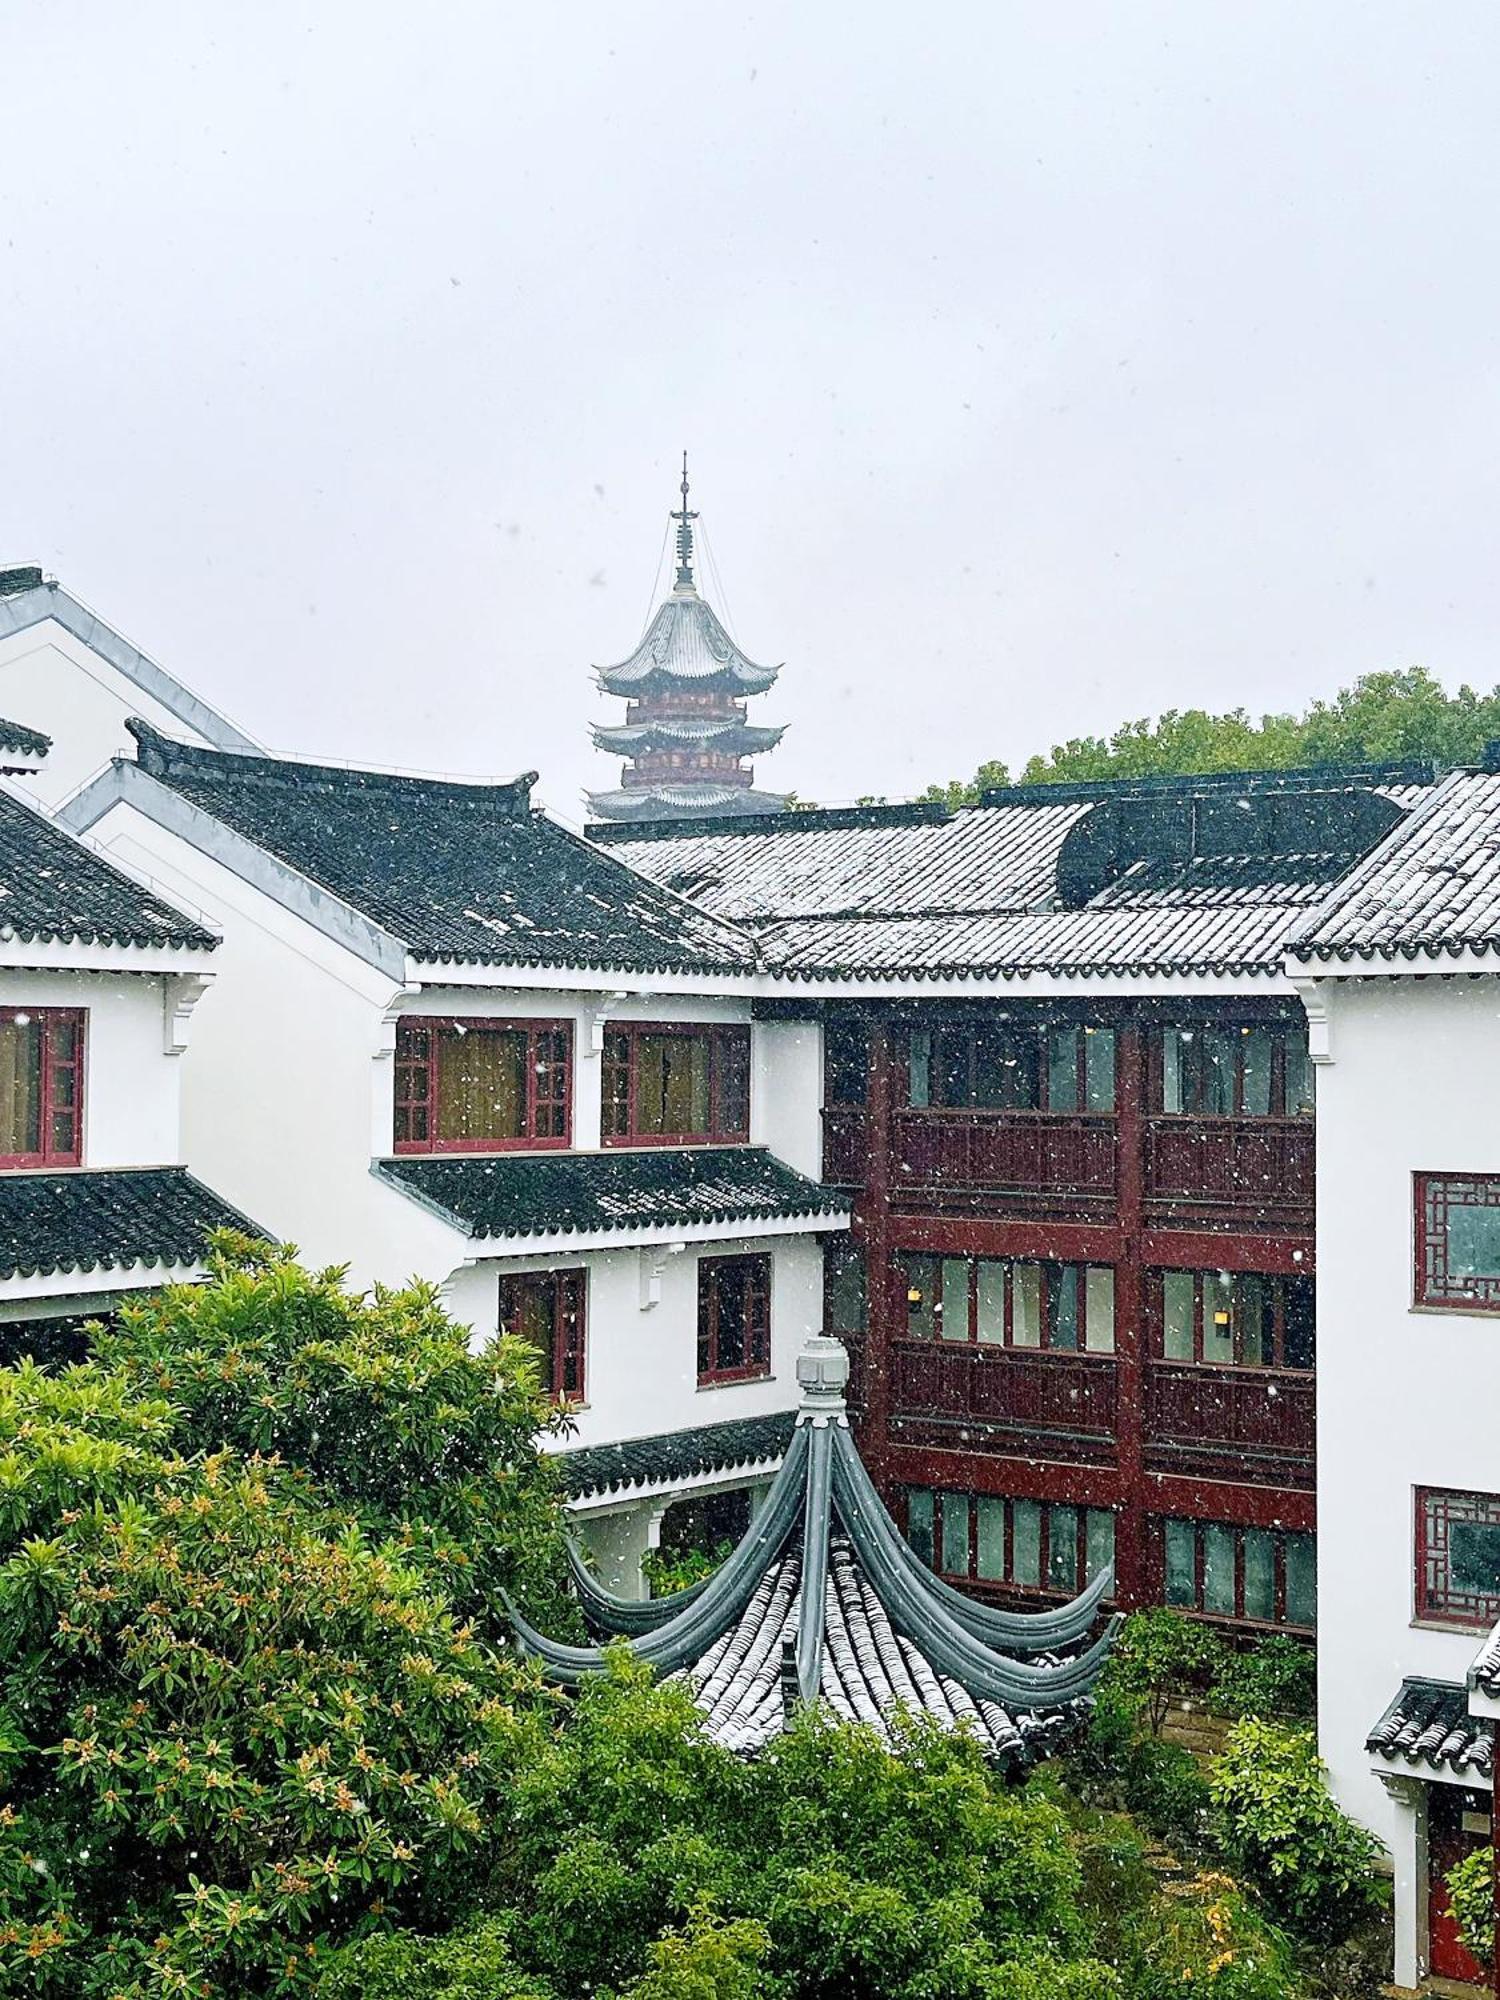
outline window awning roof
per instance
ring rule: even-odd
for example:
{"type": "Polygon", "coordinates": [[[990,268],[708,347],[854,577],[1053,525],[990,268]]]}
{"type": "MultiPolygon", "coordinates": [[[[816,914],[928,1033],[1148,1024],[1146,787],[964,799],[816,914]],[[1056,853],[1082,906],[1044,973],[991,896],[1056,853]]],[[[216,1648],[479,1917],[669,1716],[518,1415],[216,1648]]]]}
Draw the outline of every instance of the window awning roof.
{"type": "Polygon", "coordinates": [[[139,1267],[175,1269],[202,1263],[209,1231],[228,1228],[259,1236],[265,1232],[196,1179],[184,1166],[130,1169],[8,1173],[0,1176],[0,1279],[139,1267]]]}
{"type": "Polygon", "coordinates": [[[1487,1784],[1493,1772],[1494,1723],[1469,1715],[1465,1689],[1458,1684],[1418,1677],[1408,1677],[1367,1736],[1365,1748],[1393,1767],[1417,1776],[1444,1772],[1487,1784]]]}

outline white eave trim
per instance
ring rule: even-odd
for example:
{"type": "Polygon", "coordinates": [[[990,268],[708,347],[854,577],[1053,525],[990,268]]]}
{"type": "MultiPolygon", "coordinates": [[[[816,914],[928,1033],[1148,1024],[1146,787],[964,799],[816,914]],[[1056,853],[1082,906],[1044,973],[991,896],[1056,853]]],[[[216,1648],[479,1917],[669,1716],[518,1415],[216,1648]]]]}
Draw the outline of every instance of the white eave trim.
{"type": "Polygon", "coordinates": [[[1435,978],[1455,975],[1500,977],[1500,949],[1482,952],[1468,946],[1456,954],[1422,947],[1414,953],[1377,951],[1365,956],[1355,953],[1349,956],[1307,957],[1287,956],[1287,970],[1299,980],[1350,979],[1435,978]]]}
{"type": "Polygon", "coordinates": [[[0,969],[100,973],[144,974],[172,977],[187,975],[197,978],[212,978],[214,971],[213,946],[188,947],[169,943],[160,946],[89,943],[73,940],[41,940],[29,942],[19,938],[0,938],[0,969]]]}
{"type": "Polygon", "coordinates": [[[1368,1768],[1376,1778],[1400,1777],[1416,1780],[1426,1784],[1443,1784],[1470,1790],[1489,1791],[1493,1781],[1491,1773],[1479,1770],[1455,1771],[1447,1765],[1435,1765],[1421,1758],[1413,1759],[1400,1755],[1384,1757],[1378,1755],[1372,1758],[1368,1768]]]}
{"type": "Polygon", "coordinates": [[[453,1227],[462,1245],[463,1262],[473,1264],[499,1259],[547,1257],[672,1244],[701,1244],[795,1237],[849,1228],[852,1211],[757,1219],[731,1217],[707,1223],[630,1226],[604,1231],[559,1231],[532,1235],[479,1238],[464,1236],[449,1213],[387,1181],[395,1194],[407,1194],[453,1227]]]}

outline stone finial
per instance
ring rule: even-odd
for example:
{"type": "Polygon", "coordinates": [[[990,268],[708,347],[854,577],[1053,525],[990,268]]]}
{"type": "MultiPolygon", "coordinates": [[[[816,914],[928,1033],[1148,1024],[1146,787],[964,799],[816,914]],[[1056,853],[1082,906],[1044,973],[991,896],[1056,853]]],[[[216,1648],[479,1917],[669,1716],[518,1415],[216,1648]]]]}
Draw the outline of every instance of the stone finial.
{"type": "Polygon", "coordinates": [[[849,1379],[850,1367],[847,1351],[838,1339],[817,1334],[806,1341],[796,1358],[796,1375],[801,1391],[801,1410],[805,1413],[842,1414],[845,1408],[845,1393],[849,1379]]]}

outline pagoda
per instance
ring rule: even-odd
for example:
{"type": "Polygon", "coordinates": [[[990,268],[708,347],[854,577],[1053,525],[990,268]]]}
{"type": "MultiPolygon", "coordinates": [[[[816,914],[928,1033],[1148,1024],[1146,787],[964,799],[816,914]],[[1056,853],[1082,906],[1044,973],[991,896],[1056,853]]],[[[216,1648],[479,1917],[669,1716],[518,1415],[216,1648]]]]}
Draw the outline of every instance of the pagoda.
{"type": "Polygon", "coordinates": [[[754,1754],[771,1743],[801,1706],[814,1705],[896,1740],[905,1715],[971,1733],[989,1759],[1006,1770],[1025,1769],[1081,1722],[1119,1626],[1113,1617],[1091,1638],[1114,1580],[1107,1566],[1072,1603],[1041,1611],[1006,1611],[970,1599],[930,1572],[898,1532],[867,1474],[851,1436],[845,1404],[849,1359],[840,1341],[815,1335],[796,1360],[802,1402],[783,1466],[744,1538],[710,1579],[656,1601],[627,1601],[603,1590],[573,1553],[573,1583],[586,1621],[601,1644],[578,1646],[548,1640],[507,1605],[521,1648],[553,1683],[573,1687],[607,1668],[608,1646],[625,1641],[638,1659],[689,1685],[709,1736],[727,1748],[754,1754]]]}
{"type": "Polygon", "coordinates": [[[781,668],[758,665],[739,649],[695,584],[693,523],[698,514],[689,508],[687,459],[684,453],[680,508],[675,510],[677,563],[674,589],[656,611],[634,653],[615,666],[595,669],[598,686],[629,701],[624,725],[593,727],[595,747],[626,759],[620,790],[589,794],[590,810],[602,820],[631,821],[776,813],[786,808],[786,797],[754,790],[754,772],[743,759],[775,747],[785,731],[747,723],[745,699],[771,688],[781,668]]]}

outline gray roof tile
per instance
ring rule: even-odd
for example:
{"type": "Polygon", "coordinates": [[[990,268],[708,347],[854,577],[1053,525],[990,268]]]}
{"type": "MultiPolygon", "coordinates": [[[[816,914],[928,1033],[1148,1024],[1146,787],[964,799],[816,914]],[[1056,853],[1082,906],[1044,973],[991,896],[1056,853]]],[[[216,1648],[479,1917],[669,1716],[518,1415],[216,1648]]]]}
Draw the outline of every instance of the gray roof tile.
{"type": "Polygon", "coordinates": [[[7,793],[0,793],[0,939],[183,948],[213,950],[217,937],[126,876],[40,812],[7,793]]]}
{"type": "Polygon", "coordinates": [[[1441,1769],[1488,1783],[1493,1769],[1494,1723],[1468,1715],[1465,1690],[1457,1684],[1410,1676],[1404,1682],[1366,1739],[1366,1749],[1390,1762],[1400,1761],[1441,1769]]]}
{"type": "Polygon", "coordinates": [[[750,1417],[617,1443],[575,1448],[558,1456],[564,1483],[571,1496],[581,1498],[638,1485],[667,1483],[744,1466],[775,1464],[783,1457],[796,1420],[794,1410],[780,1413],[750,1417]]]}
{"type": "Polygon", "coordinates": [[[0,1277],[30,1277],[131,1267],[188,1266],[202,1262],[208,1231],[231,1228],[254,1236],[265,1233],[180,1166],[154,1168],[0,1173],[0,1277]]]}

